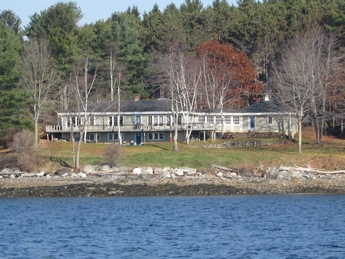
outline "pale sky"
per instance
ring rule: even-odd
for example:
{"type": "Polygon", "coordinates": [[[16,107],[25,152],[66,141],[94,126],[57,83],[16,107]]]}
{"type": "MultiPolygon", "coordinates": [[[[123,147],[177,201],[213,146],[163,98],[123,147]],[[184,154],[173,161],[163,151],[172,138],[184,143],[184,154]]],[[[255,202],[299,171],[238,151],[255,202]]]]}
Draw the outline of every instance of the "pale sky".
{"type": "MultiPolygon", "coordinates": [[[[137,6],[140,13],[149,12],[153,7],[156,2],[162,11],[163,11],[168,4],[173,3],[179,8],[182,3],[185,3],[185,0],[109,0],[74,0],[81,9],[83,14],[83,17],[79,23],[79,25],[83,25],[86,23],[93,23],[101,19],[105,20],[111,17],[111,14],[115,12],[121,12],[125,11],[130,7],[137,6]]],[[[0,0],[0,11],[7,10],[12,10],[22,21],[22,27],[28,25],[30,20],[29,17],[35,13],[39,13],[42,11],[59,2],[68,2],[71,0],[0,0]]],[[[202,0],[203,6],[206,7],[213,4],[213,0],[202,0]]],[[[228,3],[236,5],[236,0],[228,0],[228,3]]]]}

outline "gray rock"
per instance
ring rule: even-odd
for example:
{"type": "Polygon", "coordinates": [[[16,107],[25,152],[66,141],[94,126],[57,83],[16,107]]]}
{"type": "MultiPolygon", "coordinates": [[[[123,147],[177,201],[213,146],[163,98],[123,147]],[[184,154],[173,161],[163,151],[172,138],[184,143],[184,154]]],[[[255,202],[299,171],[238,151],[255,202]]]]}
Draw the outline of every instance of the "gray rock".
{"type": "Polygon", "coordinates": [[[184,168],[180,168],[176,169],[174,173],[179,176],[183,176],[185,174],[193,174],[193,176],[196,172],[196,169],[187,167],[182,167],[184,168]]]}
{"type": "Polygon", "coordinates": [[[111,171],[111,169],[109,165],[104,165],[100,167],[100,171],[104,171],[107,172],[111,171]]]}
{"type": "Polygon", "coordinates": [[[41,172],[36,174],[37,177],[41,177],[45,175],[45,174],[42,170],[41,172]]]}
{"type": "Polygon", "coordinates": [[[142,174],[142,169],[140,168],[134,168],[132,172],[133,174],[140,175],[142,174]]]}
{"type": "Polygon", "coordinates": [[[142,168],[141,173],[146,175],[150,175],[153,174],[153,169],[150,167],[145,167],[147,168],[142,168]]]}
{"type": "Polygon", "coordinates": [[[10,169],[8,168],[4,168],[6,169],[3,169],[0,173],[3,177],[4,178],[8,177],[13,175],[14,177],[18,177],[25,173],[26,172],[21,172],[18,168],[14,168],[10,169]]]}
{"type": "Polygon", "coordinates": [[[163,178],[171,178],[172,176],[170,172],[166,171],[163,173],[163,178]]]}
{"type": "Polygon", "coordinates": [[[86,178],[88,176],[84,173],[81,173],[81,172],[77,174],[77,176],[82,178],[86,178]]]}
{"type": "Polygon", "coordinates": [[[67,168],[60,168],[62,169],[58,169],[55,173],[55,175],[62,176],[66,174],[68,175],[71,171],[71,169],[67,168]]]}
{"type": "Polygon", "coordinates": [[[95,166],[89,165],[85,165],[83,168],[83,172],[88,173],[95,171],[95,166]]]}
{"type": "Polygon", "coordinates": [[[239,171],[239,175],[244,176],[250,176],[250,172],[244,167],[242,167],[239,171]]]}
{"type": "Polygon", "coordinates": [[[279,171],[279,172],[276,177],[276,180],[283,180],[290,181],[292,177],[292,174],[290,172],[286,171],[279,171]]]}

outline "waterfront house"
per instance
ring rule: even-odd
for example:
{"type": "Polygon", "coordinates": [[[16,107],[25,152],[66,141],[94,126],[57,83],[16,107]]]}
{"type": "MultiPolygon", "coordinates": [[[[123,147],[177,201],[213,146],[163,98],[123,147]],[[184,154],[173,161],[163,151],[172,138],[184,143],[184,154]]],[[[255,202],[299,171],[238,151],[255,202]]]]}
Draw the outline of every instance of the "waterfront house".
{"type": "MultiPolygon", "coordinates": [[[[87,142],[114,142],[118,141],[118,128],[119,126],[124,143],[136,145],[140,145],[146,142],[153,142],[172,141],[175,123],[170,100],[162,98],[155,100],[141,100],[125,101],[121,102],[120,113],[116,102],[97,102],[90,105],[86,115],[82,112],[78,112],[72,109],[71,110],[57,113],[58,121],[57,125],[47,125],[45,128],[46,132],[51,139],[71,139],[71,134],[78,134],[80,127],[85,127],[87,142]]],[[[204,139],[220,137],[226,134],[246,132],[275,133],[279,133],[283,135],[290,136],[296,132],[296,127],[294,119],[290,113],[282,109],[271,101],[266,100],[241,109],[235,110],[224,110],[198,109],[192,112],[185,111],[181,109],[178,114],[177,120],[178,128],[178,140],[181,141],[185,139],[187,130],[191,131],[190,138],[202,140],[204,139]]]]}

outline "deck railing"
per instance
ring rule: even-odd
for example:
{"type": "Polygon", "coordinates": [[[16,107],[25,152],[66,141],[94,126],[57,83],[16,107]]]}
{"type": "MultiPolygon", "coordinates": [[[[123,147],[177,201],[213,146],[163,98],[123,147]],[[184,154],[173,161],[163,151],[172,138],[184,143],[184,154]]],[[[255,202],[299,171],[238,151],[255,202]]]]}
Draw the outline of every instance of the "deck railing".
{"type": "MultiPolygon", "coordinates": [[[[158,124],[154,125],[136,124],[125,124],[120,126],[121,131],[134,131],[132,132],[141,131],[171,131],[174,129],[174,125],[158,124]]],[[[51,125],[45,125],[45,129],[47,133],[72,132],[76,132],[80,131],[80,126],[73,126],[51,125]]],[[[184,130],[188,129],[199,130],[216,130],[216,125],[208,123],[189,123],[188,125],[184,124],[178,126],[179,130],[184,130]]],[[[102,125],[87,125],[87,132],[107,132],[112,131],[116,132],[118,130],[118,126],[102,125]]]]}

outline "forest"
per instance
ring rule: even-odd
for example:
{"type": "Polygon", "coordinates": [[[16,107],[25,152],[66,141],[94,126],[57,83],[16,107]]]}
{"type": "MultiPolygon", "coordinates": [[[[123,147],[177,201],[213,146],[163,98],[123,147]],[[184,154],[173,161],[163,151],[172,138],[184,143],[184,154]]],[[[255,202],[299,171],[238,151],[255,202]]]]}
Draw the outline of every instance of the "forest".
{"type": "Polygon", "coordinates": [[[181,6],[171,4],[160,10],[157,4],[147,13],[142,13],[134,6],[123,12],[115,12],[106,20],[101,20],[82,26],[77,26],[83,12],[75,2],[59,2],[45,10],[33,14],[28,25],[22,27],[20,18],[12,10],[0,10],[0,137],[4,142],[21,129],[32,129],[38,135],[40,125],[56,124],[56,113],[74,107],[81,107],[86,112],[88,101],[132,99],[134,95],[140,95],[141,99],[169,98],[189,108],[236,109],[260,101],[266,95],[294,113],[301,127],[306,124],[314,126],[317,143],[321,143],[323,133],[343,133],[344,89],[343,83],[345,34],[345,0],[238,0],[237,5],[229,5],[226,0],[215,0],[211,6],[204,7],[200,0],[186,0],[181,6]]]}

